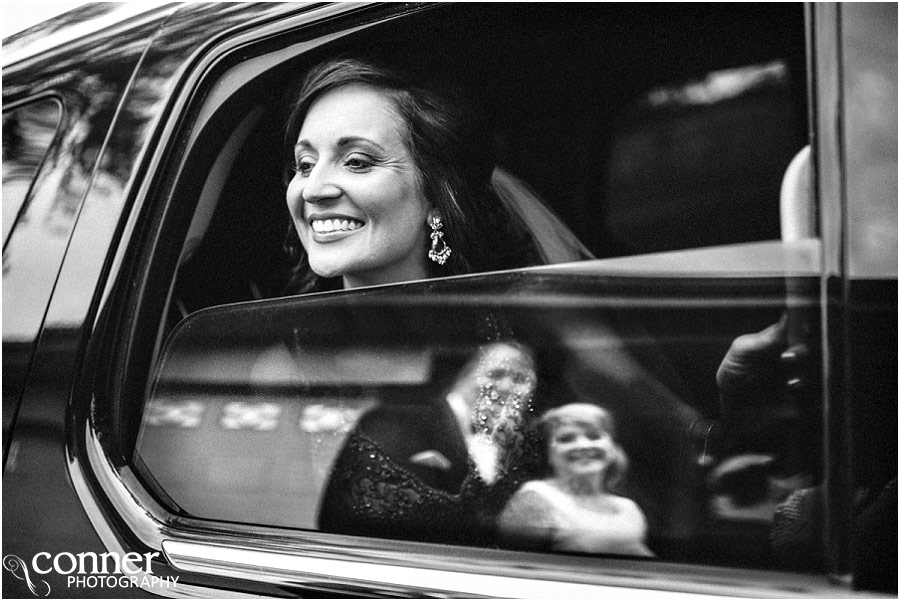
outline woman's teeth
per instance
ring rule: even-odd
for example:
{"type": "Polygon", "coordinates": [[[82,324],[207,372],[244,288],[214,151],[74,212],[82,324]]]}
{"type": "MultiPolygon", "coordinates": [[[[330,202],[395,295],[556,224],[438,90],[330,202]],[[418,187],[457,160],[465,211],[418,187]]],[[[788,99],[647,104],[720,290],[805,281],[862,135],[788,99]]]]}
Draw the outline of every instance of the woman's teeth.
{"type": "Polygon", "coordinates": [[[313,220],[311,224],[313,230],[317,233],[325,233],[337,231],[352,231],[361,227],[362,227],[363,223],[355,220],[327,219],[322,220],[313,220]]]}

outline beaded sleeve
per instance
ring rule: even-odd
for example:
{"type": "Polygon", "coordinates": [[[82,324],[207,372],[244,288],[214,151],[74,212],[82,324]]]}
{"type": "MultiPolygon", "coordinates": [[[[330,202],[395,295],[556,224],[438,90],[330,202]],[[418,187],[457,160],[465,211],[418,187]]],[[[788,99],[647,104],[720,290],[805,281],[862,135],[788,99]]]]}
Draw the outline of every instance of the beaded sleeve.
{"type": "Polygon", "coordinates": [[[405,469],[383,452],[377,442],[360,433],[352,433],[332,468],[331,478],[322,499],[319,526],[324,531],[348,534],[458,544],[492,545],[494,541],[496,517],[512,494],[527,477],[529,470],[521,460],[493,485],[487,485],[470,462],[468,474],[457,495],[425,485],[419,477],[405,469]]]}

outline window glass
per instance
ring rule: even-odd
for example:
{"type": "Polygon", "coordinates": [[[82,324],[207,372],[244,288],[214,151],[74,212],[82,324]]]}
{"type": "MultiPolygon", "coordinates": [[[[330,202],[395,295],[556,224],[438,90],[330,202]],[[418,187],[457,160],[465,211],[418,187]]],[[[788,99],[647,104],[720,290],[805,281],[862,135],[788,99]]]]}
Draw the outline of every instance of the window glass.
{"type": "MultiPolygon", "coordinates": [[[[778,521],[775,514],[792,493],[807,494],[821,481],[818,406],[812,388],[820,368],[814,362],[795,369],[805,383],[788,397],[779,395],[781,375],[764,373],[772,382],[757,391],[767,399],[734,409],[746,427],[725,432],[726,417],[720,409],[715,373],[734,339],[780,322],[788,295],[784,278],[619,280],[612,283],[539,269],[516,277],[483,276],[430,285],[410,284],[367,294],[353,293],[232,305],[200,312],[184,321],[173,333],[153,383],[136,451],[154,482],[179,510],[200,518],[435,542],[538,550],[657,557],[661,559],[770,568],[819,568],[820,555],[795,556],[790,549],[812,542],[790,530],[796,523],[778,521]],[[595,492],[565,488],[591,469],[603,476],[595,492]],[[782,536],[773,552],[769,537],[782,536]]],[[[791,278],[792,320],[817,324],[817,277],[791,278]]]]}
{"type": "Polygon", "coordinates": [[[28,195],[32,183],[35,178],[59,125],[62,109],[56,100],[43,100],[3,113],[3,126],[2,158],[3,166],[3,212],[2,216],[4,245],[17,220],[28,195]]]}
{"type": "MultiPolygon", "coordinates": [[[[812,538],[784,537],[773,550],[770,537],[786,530],[775,514],[794,493],[814,496],[821,479],[818,337],[819,299],[816,248],[780,245],[779,185],[790,160],[806,143],[803,7],[559,7],[459,5],[392,20],[288,58],[282,53],[249,75],[240,64],[207,86],[244,82],[201,109],[208,121],[192,133],[162,227],[185,239],[177,258],[158,259],[173,275],[158,342],[164,348],[150,383],[135,452],[144,480],[174,511],[209,520],[439,542],[773,568],[822,569],[824,552],[812,538]],[[292,238],[281,157],[286,117],[297,78],[323,59],[352,54],[400,66],[433,83],[452,83],[479,99],[497,152],[491,185],[532,204],[523,221],[529,235],[558,257],[534,268],[360,290],[292,295],[292,238]],[[761,331],[771,344],[805,348],[791,375],[770,362],[758,413],[747,408],[743,391],[721,406],[717,372],[735,340],[761,331]],[[423,38],[437,51],[408,51],[423,38]],[[786,375],[798,386],[785,393],[786,375]],[[812,549],[798,561],[796,547],[812,549]]],[[[336,218],[321,228],[354,230],[336,218]]]]}

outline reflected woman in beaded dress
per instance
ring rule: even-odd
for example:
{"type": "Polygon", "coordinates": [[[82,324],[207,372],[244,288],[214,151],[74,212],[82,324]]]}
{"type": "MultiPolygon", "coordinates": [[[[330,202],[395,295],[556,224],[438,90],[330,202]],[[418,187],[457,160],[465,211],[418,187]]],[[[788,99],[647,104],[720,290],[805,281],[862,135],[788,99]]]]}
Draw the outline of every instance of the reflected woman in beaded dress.
{"type": "Polygon", "coordinates": [[[532,440],[526,440],[526,423],[531,413],[536,379],[534,360],[528,349],[514,342],[494,342],[479,346],[440,403],[420,399],[394,399],[363,415],[336,462],[321,504],[319,526],[326,531],[463,544],[487,544],[493,542],[495,518],[511,494],[532,471],[529,459],[537,457],[532,440]]]}

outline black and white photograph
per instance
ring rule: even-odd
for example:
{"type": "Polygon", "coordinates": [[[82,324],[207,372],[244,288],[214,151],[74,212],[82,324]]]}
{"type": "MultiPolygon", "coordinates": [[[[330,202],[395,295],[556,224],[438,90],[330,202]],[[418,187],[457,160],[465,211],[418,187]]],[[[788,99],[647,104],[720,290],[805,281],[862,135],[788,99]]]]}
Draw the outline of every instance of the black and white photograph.
{"type": "Polygon", "coordinates": [[[613,599],[897,597],[898,8],[896,3],[310,2],[50,2],[2,2],[2,579],[2,598],[440,598],[613,599]]]}

